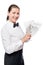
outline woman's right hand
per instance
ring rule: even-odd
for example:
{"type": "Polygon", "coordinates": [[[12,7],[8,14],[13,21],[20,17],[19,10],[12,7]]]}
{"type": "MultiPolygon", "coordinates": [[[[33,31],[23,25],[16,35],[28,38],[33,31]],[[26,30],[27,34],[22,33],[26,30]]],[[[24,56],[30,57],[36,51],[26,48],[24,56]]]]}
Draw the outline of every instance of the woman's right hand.
{"type": "Polygon", "coordinates": [[[28,33],[21,39],[23,43],[27,41],[31,38],[31,34],[28,33]]]}

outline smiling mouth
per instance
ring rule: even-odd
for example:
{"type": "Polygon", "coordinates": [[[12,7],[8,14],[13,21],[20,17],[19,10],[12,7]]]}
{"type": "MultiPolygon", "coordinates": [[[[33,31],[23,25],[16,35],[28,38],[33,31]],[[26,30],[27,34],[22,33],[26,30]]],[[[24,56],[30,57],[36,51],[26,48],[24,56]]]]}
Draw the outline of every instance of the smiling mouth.
{"type": "Polygon", "coordinates": [[[19,17],[14,18],[13,16],[13,19],[17,20],[18,18],[19,17]]]}

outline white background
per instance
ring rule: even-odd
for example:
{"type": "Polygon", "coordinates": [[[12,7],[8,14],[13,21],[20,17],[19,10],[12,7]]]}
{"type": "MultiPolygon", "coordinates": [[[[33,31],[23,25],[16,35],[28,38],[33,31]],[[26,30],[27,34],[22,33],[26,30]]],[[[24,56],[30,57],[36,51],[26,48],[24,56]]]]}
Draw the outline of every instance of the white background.
{"type": "Polygon", "coordinates": [[[25,65],[40,65],[38,64],[43,65],[43,0],[0,0],[0,65],[4,65],[4,54],[5,50],[4,50],[1,38],[1,29],[6,22],[5,21],[7,16],[7,12],[9,5],[13,4],[17,4],[20,8],[21,12],[20,13],[20,17],[18,21],[19,21],[22,28],[25,33],[26,30],[26,26],[24,25],[28,22],[26,21],[35,20],[36,22],[40,22],[42,25],[38,32],[36,33],[38,34],[36,34],[32,37],[30,41],[24,44],[23,56],[24,56],[25,65]]]}

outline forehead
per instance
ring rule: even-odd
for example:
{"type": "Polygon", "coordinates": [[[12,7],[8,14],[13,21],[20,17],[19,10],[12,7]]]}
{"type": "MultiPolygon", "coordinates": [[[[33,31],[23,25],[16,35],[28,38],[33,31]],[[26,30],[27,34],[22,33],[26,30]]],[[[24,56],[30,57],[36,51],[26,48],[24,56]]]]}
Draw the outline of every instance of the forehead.
{"type": "Polygon", "coordinates": [[[20,12],[20,9],[16,8],[12,8],[11,11],[14,12],[20,12]]]}

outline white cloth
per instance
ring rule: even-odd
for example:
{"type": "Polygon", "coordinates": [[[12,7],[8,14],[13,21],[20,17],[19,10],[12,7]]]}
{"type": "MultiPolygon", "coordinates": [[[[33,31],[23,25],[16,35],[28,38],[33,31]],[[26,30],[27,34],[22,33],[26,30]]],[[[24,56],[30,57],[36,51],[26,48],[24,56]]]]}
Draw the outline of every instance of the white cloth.
{"type": "Polygon", "coordinates": [[[9,21],[7,21],[7,25],[6,23],[1,30],[1,32],[2,42],[6,53],[10,54],[23,48],[23,44],[21,40],[22,37],[23,39],[24,33],[22,29],[21,30],[20,24],[17,28],[17,25],[14,29],[13,27],[13,23],[9,21]]]}
{"type": "Polygon", "coordinates": [[[26,33],[29,33],[33,36],[39,29],[41,25],[41,24],[37,22],[36,24],[36,22],[32,20],[29,24],[27,28],[26,29],[26,33]]]}

